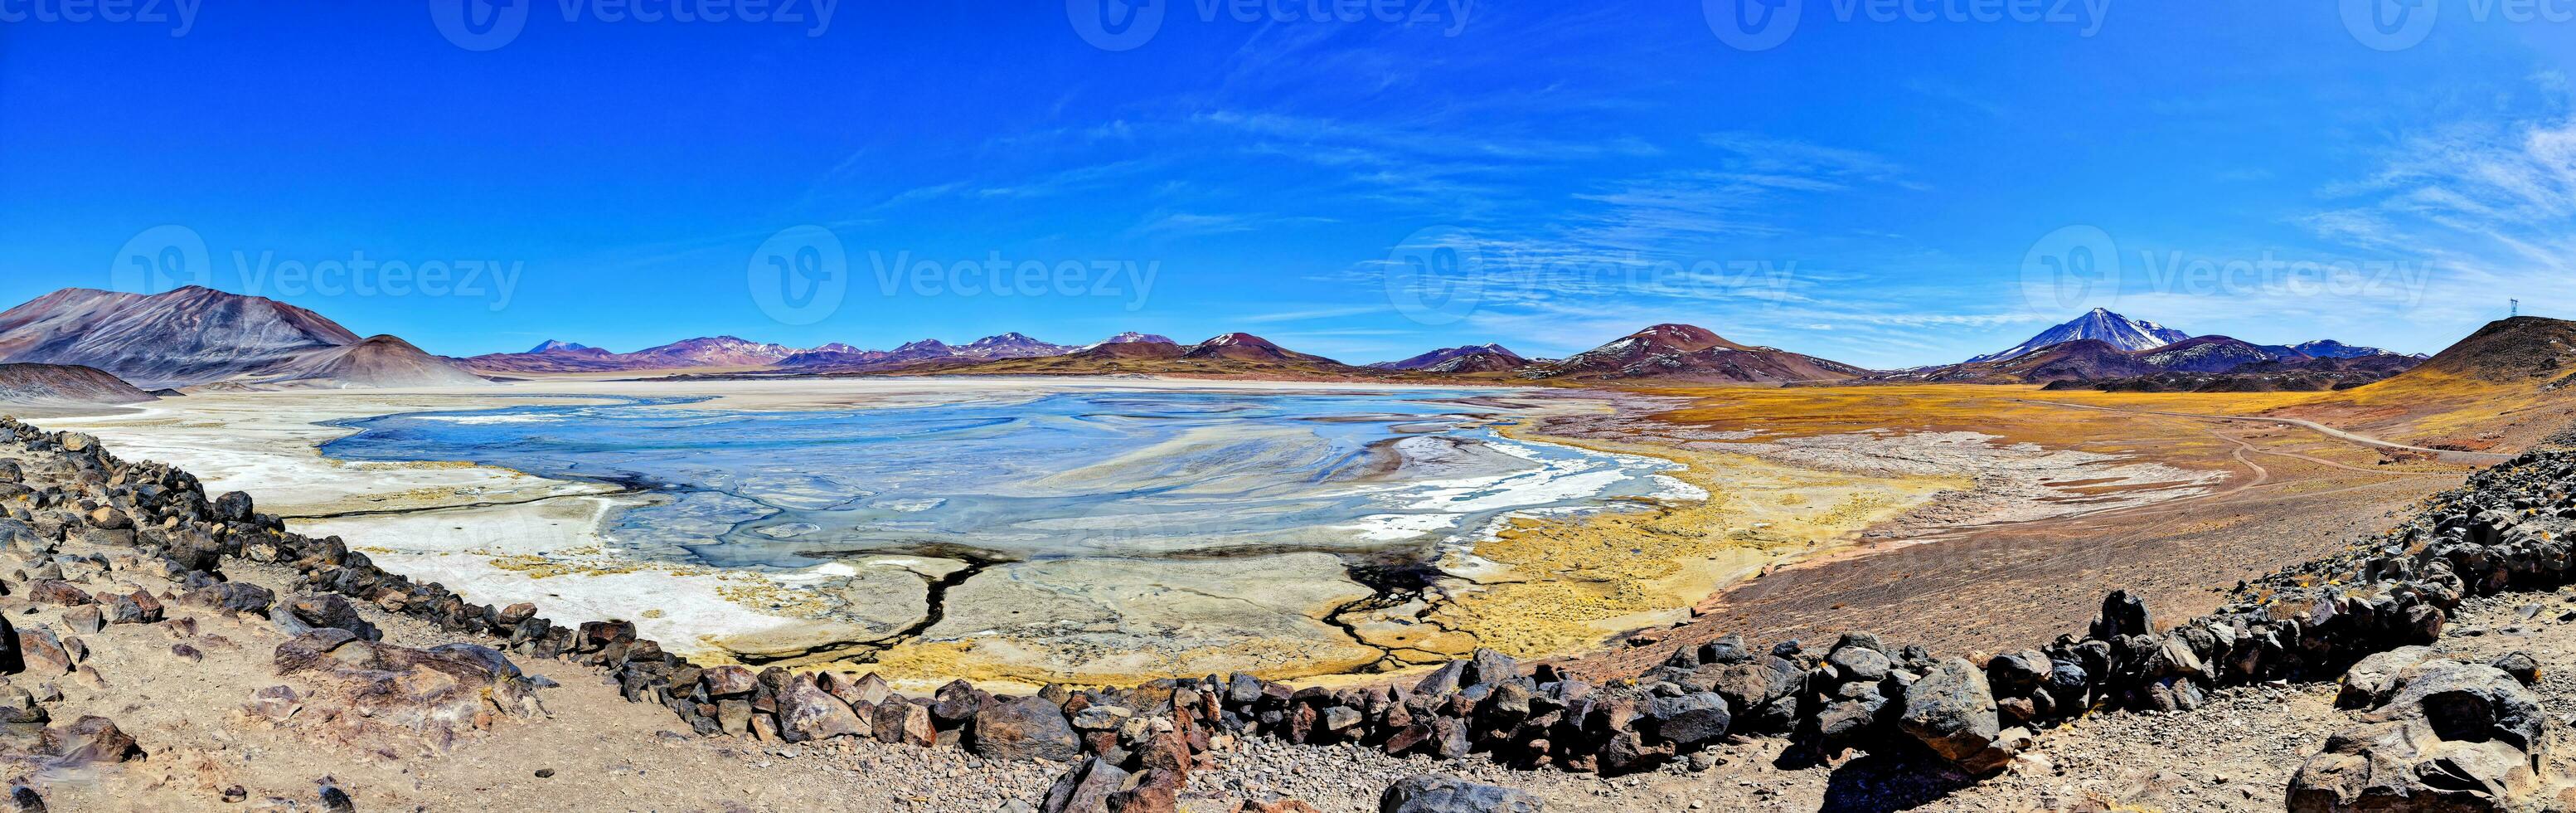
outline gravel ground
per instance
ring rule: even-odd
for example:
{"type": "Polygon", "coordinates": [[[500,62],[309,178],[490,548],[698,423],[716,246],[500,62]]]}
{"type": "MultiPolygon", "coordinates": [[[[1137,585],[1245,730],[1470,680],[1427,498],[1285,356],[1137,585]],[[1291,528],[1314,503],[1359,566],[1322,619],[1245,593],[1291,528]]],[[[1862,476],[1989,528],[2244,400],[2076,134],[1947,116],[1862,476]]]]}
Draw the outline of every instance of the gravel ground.
{"type": "MultiPolygon", "coordinates": [[[[1223,757],[1219,769],[1193,778],[1195,792],[1236,797],[1276,793],[1301,798],[1326,811],[1374,811],[1378,792],[1397,778],[1434,771],[1526,790],[1546,800],[1551,811],[2012,811],[2280,811],[2290,777],[2330,734],[2352,724],[2352,713],[2334,709],[2335,683],[2236,687],[2212,693],[2208,705],[2182,714],[2111,713],[2091,715],[2042,734],[2039,746],[2002,774],[1978,782],[1920,754],[1846,754],[1817,765],[1789,754],[1780,740],[1731,741],[1696,764],[1676,763],[1653,773],[1610,780],[1550,771],[1516,771],[1479,758],[1460,764],[1391,758],[1363,748],[1298,746],[1256,740],[1223,757]]],[[[2565,723],[2576,721],[2576,591],[2491,597],[2466,604],[2440,648],[2451,658],[2482,662],[2515,651],[2530,653],[2544,666],[2539,691],[2545,707],[2565,723]]],[[[2576,741],[2562,727],[2552,749],[2563,769],[2576,770],[2576,741]]]]}

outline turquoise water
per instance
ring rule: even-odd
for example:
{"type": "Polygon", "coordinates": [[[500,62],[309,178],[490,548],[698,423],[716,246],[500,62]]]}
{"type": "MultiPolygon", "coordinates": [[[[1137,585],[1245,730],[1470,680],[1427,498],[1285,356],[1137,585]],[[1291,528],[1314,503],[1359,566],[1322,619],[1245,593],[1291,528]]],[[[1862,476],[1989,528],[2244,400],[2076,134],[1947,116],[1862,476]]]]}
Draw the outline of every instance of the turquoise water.
{"type": "Polygon", "coordinates": [[[1657,475],[1669,462],[1510,440],[1492,427],[1509,416],[1454,400],[1468,392],[1346,393],[1153,390],[1067,392],[1006,403],[815,411],[722,411],[679,401],[637,401],[599,406],[532,405],[473,412],[413,413],[352,421],[358,432],[322,448],[334,458],[381,461],[466,460],[550,477],[620,483],[656,498],[615,518],[608,535],[620,545],[649,554],[723,567],[802,568],[836,556],[896,553],[1011,561],[1066,556],[1198,557],[1292,550],[1428,555],[1442,545],[1471,540],[1505,514],[1578,512],[1687,487],[1657,475]]]}

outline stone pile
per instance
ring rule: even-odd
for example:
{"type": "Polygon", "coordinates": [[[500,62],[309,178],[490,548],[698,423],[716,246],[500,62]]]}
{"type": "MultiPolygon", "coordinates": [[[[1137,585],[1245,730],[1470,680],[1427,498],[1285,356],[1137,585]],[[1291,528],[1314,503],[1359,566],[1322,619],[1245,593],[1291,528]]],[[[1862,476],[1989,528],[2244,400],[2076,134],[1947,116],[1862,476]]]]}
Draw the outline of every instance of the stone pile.
{"type": "MultiPolygon", "coordinates": [[[[853,737],[1075,763],[1048,799],[1047,810],[1164,810],[1209,749],[1233,736],[1271,736],[1298,743],[1345,743],[1448,760],[1482,752],[1506,763],[1617,775],[1652,769],[1733,735],[1790,737],[1819,749],[1925,748],[1974,774],[1999,769],[2051,725],[2097,709],[2191,710],[2215,687],[2275,680],[2327,680],[2372,654],[2433,642],[2462,599],[2510,590],[2551,589],[2569,583],[2576,514],[2576,454],[2532,454],[2480,473],[2396,529],[2335,558],[2301,565],[2240,588],[2222,611],[2165,629],[2136,595],[2112,592],[2087,631],[1975,662],[1849,633],[1823,648],[1792,640],[1761,648],[1733,638],[1685,650],[1634,680],[1598,686],[1485,649],[1408,684],[1361,688],[1294,688],[1243,675],[1167,681],[1111,692],[1051,688],[1031,697],[994,696],[957,681],[926,697],[904,697],[871,675],[700,665],[667,652],[622,620],[557,626],[528,604],[499,607],[469,603],[442,586],[386,572],[338,539],[295,535],[238,492],[209,499],[193,477],[162,464],[120,462],[88,438],[0,420],[0,434],[47,476],[0,467],[0,541],[83,539],[111,549],[130,549],[188,588],[181,600],[228,611],[265,614],[332,658],[354,646],[345,668],[379,668],[388,658],[350,601],[421,619],[451,633],[489,636],[518,657],[568,659],[612,674],[629,700],[665,705],[696,732],[798,741],[853,737]],[[227,556],[293,568],[301,594],[284,600],[221,576],[227,556]]],[[[61,604],[100,606],[104,624],[158,612],[146,596],[98,596],[31,572],[30,593],[61,604]]],[[[49,660],[58,646],[20,634],[18,658],[49,660]]],[[[48,562],[68,572],[99,563],[48,562]]]]}

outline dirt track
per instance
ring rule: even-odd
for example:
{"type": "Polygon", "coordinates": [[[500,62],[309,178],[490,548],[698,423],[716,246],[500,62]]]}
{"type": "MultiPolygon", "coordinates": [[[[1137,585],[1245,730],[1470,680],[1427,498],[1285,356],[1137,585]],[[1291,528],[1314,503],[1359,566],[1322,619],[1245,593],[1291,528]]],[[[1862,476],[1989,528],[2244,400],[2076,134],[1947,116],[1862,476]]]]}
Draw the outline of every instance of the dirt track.
{"type": "Polygon", "coordinates": [[[2510,461],[2514,455],[2447,450],[2401,444],[2337,429],[2310,421],[2285,418],[2207,414],[2131,409],[2023,399],[2017,399],[2024,403],[2056,407],[2236,422],[2257,422],[2294,426],[2317,432],[2337,439],[2372,447],[2431,454],[2445,462],[2475,465],[2488,465],[2510,461]]]}

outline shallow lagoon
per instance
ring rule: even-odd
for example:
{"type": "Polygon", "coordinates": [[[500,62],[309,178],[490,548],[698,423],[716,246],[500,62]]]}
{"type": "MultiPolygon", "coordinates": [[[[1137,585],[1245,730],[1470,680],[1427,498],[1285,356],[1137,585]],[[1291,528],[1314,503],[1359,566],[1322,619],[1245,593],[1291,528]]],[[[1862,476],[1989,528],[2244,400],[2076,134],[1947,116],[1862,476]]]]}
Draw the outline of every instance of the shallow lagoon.
{"type": "Polygon", "coordinates": [[[613,482],[660,496],[618,517],[608,536],[646,555],[725,567],[802,569],[839,556],[914,554],[990,561],[1082,557],[1193,558],[1298,550],[1407,553],[1419,561],[1445,545],[1472,542],[1505,515],[1591,511],[1643,496],[1698,496],[1661,473],[1670,462],[1513,440],[1495,431],[1510,415],[1458,400],[1469,391],[1346,392],[1210,390],[1084,390],[1007,401],[815,411],[723,411],[666,399],[579,406],[535,405],[469,412],[410,413],[351,421],[358,432],[325,445],[324,455],[349,460],[475,462],[557,478],[613,482]]]}

